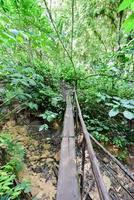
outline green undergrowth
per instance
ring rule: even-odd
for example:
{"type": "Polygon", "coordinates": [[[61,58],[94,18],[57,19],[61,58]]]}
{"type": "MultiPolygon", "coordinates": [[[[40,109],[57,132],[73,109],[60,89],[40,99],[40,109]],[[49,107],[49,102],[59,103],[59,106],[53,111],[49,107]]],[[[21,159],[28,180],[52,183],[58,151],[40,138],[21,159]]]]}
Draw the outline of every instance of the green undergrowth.
{"type": "Polygon", "coordinates": [[[14,141],[9,133],[3,132],[1,132],[0,135],[0,200],[9,200],[11,199],[18,200],[22,199],[22,193],[24,193],[24,194],[30,191],[30,183],[26,181],[21,182],[23,183],[18,183],[18,177],[17,179],[18,172],[20,172],[23,168],[23,161],[25,153],[24,148],[19,144],[14,141]]]}
{"type": "Polygon", "coordinates": [[[75,85],[77,88],[78,98],[88,130],[93,134],[96,139],[106,145],[111,144],[119,148],[123,153],[119,156],[121,159],[125,157],[128,146],[134,143],[133,129],[134,125],[134,56],[133,5],[133,1],[123,0],[120,6],[120,1],[110,1],[95,0],[89,1],[81,0],[76,3],[73,41],[71,41],[72,31],[70,26],[72,18],[71,15],[71,1],[63,1],[59,7],[52,6],[51,9],[56,31],[52,27],[51,21],[48,17],[47,10],[43,1],[28,0],[18,1],[5,0],[0,2],[0,65],[0,123],[4,123],[12,115],[16,120],[20,115],[27,116],[31,121],[38,118],[42,123],[39,129],[40,132],[48,129],[53,121],[63,119],[65,108],[65,103],[64,94],[68,84],[71,88],[75,85]]]}
{"type": "MultiPolygon", "coordinates": [[[[134,95],[133,88],[131,88],[129,83],[125,83],[126,90],[124,87],[122,94],[119,88],[112,88],[107,89],[107,85],[105,85],[105,90],[103,84],[104,84],[102,79],[98,77],[98,81],[93,79],[92,85],[89,81],[89,89],[85,88],[78,90],[78,94],[85,122],[90,133],[100,142],[105,146],[112,145],[119,149],[119,153],[115,155],[121,160],[125,160],[129,153],[128,149],[129,145],[133,145],[134,139],[133,133],[134,129],[133,127],[134,111],[134,101],[133,99],[134,95]]],[[[107,82],[110,83],[110,79],[107,79],[107,82]]],[[[118,86],[118,81],[117,84],[118,86]]],[[[81,87],[82,83],[80,86],[81,87]]]]}
{"type": "Polygon", "coordinates": [[[8,80],[4,82],[1,94],[1,99],[2,103],[0,107],[1,113],[1,122],[3,119],[7,119],[11,112],[12,116],[18,115],[25,112],[30,113],[31,116],[38,117],[42,120],[42,119],[45,120],[45,124],[43,124],[40,128],[40,130],[47,129],[48,129],[48,124],[53,120],[57,118],[59,119],[62,117],[64,102],[62,95],[60,93],[60,85],[57,79],[54,79],[56,78],[52,76],[50,69],[46,69],[46,68],[42,71],[35,69],[32,67],[25,66],[25,67],[21,66],[5,67],[1,67],[0,79],[4,80],[8,80]]]}

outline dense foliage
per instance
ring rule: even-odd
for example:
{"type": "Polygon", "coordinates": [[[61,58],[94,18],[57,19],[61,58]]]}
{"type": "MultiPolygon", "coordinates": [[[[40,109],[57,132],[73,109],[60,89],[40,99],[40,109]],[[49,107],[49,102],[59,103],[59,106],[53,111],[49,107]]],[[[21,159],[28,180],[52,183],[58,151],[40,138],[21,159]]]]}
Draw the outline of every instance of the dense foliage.
{"type": "Polygon", "coordinates": [[[0,150],[1,154],[0,161],[0,198],[1,200],[12,199],[19,199],[19,197],[21,197],[22,192],[28,192],[30,188],[30,186],[28,182],[23,182],[20,184],[17,183],[17,173],[22,169],[23,165],[24,150],[22,146],[21,145],[14,142],[9,133],[1,132],[0,135],[0,150]]]}
{"type": "MultiPolygon", "coordinates": [[[[134,143],[134,138],[133,134],[134,128],[134,38],[134,0],[94,0],[90,1],[86,0],[74,1],[66,1],[58,0],[54,1],[36,0],[0,0],[0,88],[0,122],[2,123],[11,116],[17,116],[21,114],[41,119],[42,124],[39,129],[39,131],[47,130],[52,121],[58,118],[62,118],[65,108],[63,91],[66,84],[72,86],[76,85],[80,105],[89,131],[95,138],[106,146],[113,145],[120,150],[116,156],[121,160],[124,160],[128,154],[128,146],[134,143]]],[[[5,163],[2,163],[0,169],[0,199],[20,199],[22,192],[29,192],[29,185],[25,182],[20,184],[14,185],[17,178],[17,172],[22,168],[24,153],[24,149],[13,141],[9,134],[4,133],[0,133],[0,152],[4,150],[4,159],[5,163]]]]}
{"type": "Polygon", "coordinates": [[[134,2],[133,0],[116,1],[112,0],[94,0],[90,1],[81,0],[74,3],[74,23],[72,27],[72,4],[70,0],[62,1],[58,0],[53,3],[48,1],[48,7],[45,6],[47,1],[41,0],[18,0],[14,1],[8,0],[0,0],[0,40],[1,46],[0,55],[0,84],[1,122],[8,116],[9,112],[18,114],[24,110],[29,111],[32,115],[42,118],[46,122],[40,127],[40,131],[47,129],[50,122],[63,114],[64,108],[63,98],[61,94],[62,83],[64,82],[72,86],[77,82],[77,88],[80,104],[89,130],[98,140],[107,144],[112,143],[117,146],[126,150],[126,146],[134,141],[133,135],[134,103],[134,43],[133,36],[134,16],[133,12],[134,2]]]}

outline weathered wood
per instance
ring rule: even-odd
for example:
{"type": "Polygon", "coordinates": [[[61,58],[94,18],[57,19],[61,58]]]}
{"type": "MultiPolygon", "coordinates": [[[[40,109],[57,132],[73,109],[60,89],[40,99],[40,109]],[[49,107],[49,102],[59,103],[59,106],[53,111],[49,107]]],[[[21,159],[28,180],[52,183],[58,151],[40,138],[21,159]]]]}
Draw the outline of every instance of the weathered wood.
{"type": "Polygon", "coordinates": [[[76,169],[75,152],[75,147],[74,138],[63,138],[61,148],[61,156],[59,174],[58,184],[57,195],[57,200],[78,200],[80,199],[79,188],[78,190],[77,173],[76,169]]]}
{"type": "Polygon", "coordinates": [[[85,138],[84,141],[82,143],[82,158],[81,169],[82,175],[81,173],[80,185],[80,189],[81,195],[83,198],[83,193],[84,179],[84,173],[85,159],[85,146],[86,148],[85,138]]]}
{"type": "Polygon", "coordinates": [[[134,183],[134,178],[128,170],[122,165],[120,161],[116,159],[113,155],[102,146],[92,135],[90,135],[91,139],[106,153],[120,168],[134,183]]]}
{"type": "Polygon", "coordinates": [[[113,173],[111,168],[106,165],[102,165],[108,170],[106,171],[113,176],[111,177],[114,177],[114,180],[118,183],[116,184],[120,185],[131,198],[134,199],[134,197],[129,191],[121,182],[121,181],[118,180],[117,176],[113,175],[115,174],[113,173]]]}
{"type": "Polygon", "coordinates": [[[64,121],[63,136],[61,146],[61,154],[58,180],[57,195],[57,200],[80,200],[80,194],[78,185],[77,174],[76,164],[75,145],[75,140],[73,115],[72,108],[71,100],[69,96],[67,96],[67,101],[66,99],[67,104],[64,121]]]}
{"type": "Polygon", "coordinates": [[[64,118],[63,134],[63,137],[74,137],[74,122],[72,108],[71,100],[69,95],[67,95],[66,100],[67,103],[66,110],[64,118]]]}
{"type": "Polygon", "coordinates": [[[93,148],[91,141],[90,136],[88,132],[82,116],[81,110],[79,105],[76,93],[75,94],[76,102],[78,110],[79,117],[80,121],[83,131],[84,136],[86,141],[88,151],[91,164],[93,173],[94,175],[98,190],[99,194],[101,200],[108,200],[110,199],[107,191],[102,178],[99,167],[97,159],[95,154],[93,148]]]}

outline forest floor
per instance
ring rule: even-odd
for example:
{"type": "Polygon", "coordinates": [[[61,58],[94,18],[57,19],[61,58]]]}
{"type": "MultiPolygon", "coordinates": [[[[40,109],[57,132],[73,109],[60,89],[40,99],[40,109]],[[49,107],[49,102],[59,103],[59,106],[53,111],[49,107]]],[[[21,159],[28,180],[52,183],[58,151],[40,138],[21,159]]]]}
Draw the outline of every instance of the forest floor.
{"type": "MultiPolygon", "coordinates": [[[[39,132],[39,128],[41,123],[38,119],[30,120],[26,118],[25,120],[22,115],[22,118],[18,118],[17,120],[11,119],[6,122],[3,126],[3,130],[7,130],[8,132],[12,133],[14,140],[20,143],[24,146],[25,150],[25,165],[19,176],[20,181],[25,180],[29,180],[31,183],[31,189],[32,196],[37,198],[39,200],[55,200],[57,182],[58,174],[58,169],[60,158],[60,148],[62,127],[60,122],[54,122],[51,127],[51,130],[46,132],[39,132]]],[[[122,189],[120,185],[114,180],[114,178],[109,176],[109,172],[107,170],[104,166],[104,163],[109,164],[109,159],[105,156],[102,157],[101,152],[97,152],[97,157],[103,159],[99,159],[101,166],[102,175],[107,188],[114,200],[119,198],[125,200],[132,200],[128,196],[122,189]],[[114,194],[115,192],[115,186],[119,194],[114,194]]],[[[97,190],[93,176],[90,162],[89,162],[87,150],[86,151],[85,172],[84,183],[83,200],[89,199],[88,195],[90,192],[90,198],[93,200],[99,200],[99,198],[97,190]]],[[[115,170],[110,173],[120,178],[118,179],[125,181],[125,186],[133,193],[134,191],[132,191],[134,187],[126,178],[119,169],[118,167],[111,163],[112,168],[115,170]]],[[[81,163],[81,152],[79,148],[77,150],[77,155],[78,175],[82,174],[80,170],[81,163]]],[[[132,173],[132,168],[128,167],[132,173]]]]}
{"type": "Polygon", "coordinates": [[[14,140],[20,143],[24,146],[25,150],[25,165],[23,169],[24,170],[20,172],[19,177],[20,181],[25,180],[27,180],[31,182],[31,186],[32,190],[31,192],[33,197],[36,197],[37,199],[44,200],[50,200],[54,199],[56,192],[56,187],[58,171],[58,165],[60,157],[60,131],[56,129],[60,127],[57,125],[59,127],[53,127],[53,131],[52,129],[51,132],[44,133],[37,131],[39,130],[40,122],[37,120],[32,122],[28,124],[25,124],[24,121],[19,124],[14,120],[10,120],[6,122],[7,123],[3,126],[3,130],[7,130],[8,132],[12,133],[14,140]]]}

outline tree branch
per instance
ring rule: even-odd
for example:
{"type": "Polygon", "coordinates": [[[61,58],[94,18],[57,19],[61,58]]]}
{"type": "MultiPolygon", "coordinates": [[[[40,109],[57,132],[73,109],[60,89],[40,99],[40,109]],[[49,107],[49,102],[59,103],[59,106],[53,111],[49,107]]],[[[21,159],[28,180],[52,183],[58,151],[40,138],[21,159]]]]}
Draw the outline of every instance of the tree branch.
{"type": "Polygon", "coordinates": [[[76,76],[76,70],[74,64],[74,63],[71,56],[70,55],[70,54],[66,48],[61,38],[56,26],[53,19],[50,9],[48,7],[46,0],[43,0],[47,11],[51,22],[55,31],[62,46],[67,55],[70,60],[72,64],[72,66],[74,70],[75,78],[76,76]]]}

